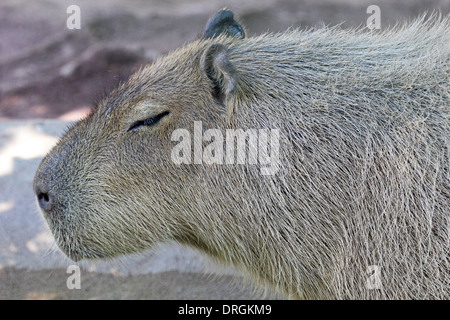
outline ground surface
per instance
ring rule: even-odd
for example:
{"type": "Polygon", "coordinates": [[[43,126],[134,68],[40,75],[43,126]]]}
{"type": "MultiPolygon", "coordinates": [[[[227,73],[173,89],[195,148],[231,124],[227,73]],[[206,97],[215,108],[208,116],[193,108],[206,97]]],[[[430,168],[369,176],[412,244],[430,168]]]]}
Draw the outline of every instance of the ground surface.
{"type": "Polygon", "coordinates": [[[368,15],[365,11],[369,5],[377,4],[381,10],[381,27],[385,28],[399,21],[412,18],[427,10],[439,9],[446,15],[450,10],[450,0],[401,0],[397,1],[349,0],[257,0],[241,1],[197,0],[193,1],[179,0],[88,1],[56,0],[1,0],[0,5],[0,299],[249,299],[262,297],[248,286],[235,281],[240,278],[233,270],[223,269],[221,277],[209,276],[219,272],[217,266],[211,266],[203,273],[206,263],[197,253],[172,245],[164,246],[161,250],[117,261],[82,264],[81,290],[69,290],[66,285],[67,278],[66,267],[74,263],[67,259],[56,249],[48,253],[54,242],[45,228],[45,224],[37,211],[31,187],[34,173],[42,158],[63,132],[69,121],[77,120],[91,108],[102,96],[144,64],[150,63],[157,57],[199,36],[209,16],[219,8],[229,7],[237,14],[251,36],[267,31],[281,31],[289,27],[312,27],[342,23],[343,28],[365,25],[368,15]],[[66,29],[67,7],[75,3],[81,8],[81,30],[66,29]]]}

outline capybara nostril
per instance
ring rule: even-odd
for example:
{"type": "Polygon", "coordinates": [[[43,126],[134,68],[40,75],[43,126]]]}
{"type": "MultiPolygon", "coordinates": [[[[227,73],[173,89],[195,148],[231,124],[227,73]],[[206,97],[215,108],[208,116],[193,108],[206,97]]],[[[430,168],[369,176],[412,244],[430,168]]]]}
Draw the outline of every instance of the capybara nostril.
{"type": "Polygon", "coordinates": [[[37,186],[35,190],[39,205],[41,209],[47,212],[51,210],[53,206],[54,202],[54,200],[53,196],[51,196],[49,192],[48,192],[44,190],[46,189],[41,186],[37,186]]]}

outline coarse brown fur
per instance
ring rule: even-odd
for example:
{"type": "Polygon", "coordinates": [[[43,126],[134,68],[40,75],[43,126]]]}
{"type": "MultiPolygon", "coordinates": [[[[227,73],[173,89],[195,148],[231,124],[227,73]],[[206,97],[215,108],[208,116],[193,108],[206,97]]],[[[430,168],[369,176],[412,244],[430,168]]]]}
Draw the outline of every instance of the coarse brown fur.
{"type": "Polygon", "coordinates": [[[53,197],[45,216],[60,248],[74,260],[109,257],[141,251],[158,243],[174,240],[198,249],[220,262],[236,266],[257,282],[272,286],[291,298],[384,299],[450,299],[449,227],[450,185],[449,159],[450,147],[450,18],[434,15],[383,32],[329,28],[302,31],[296,30],[241,39],[223,35],[213,38],[196,40],[146,66],[104,99],[88,117],[75,124],[44,159],[36,174],[35,188],[53,197]],[[195,121],[201,121],[203,129],[252,128],[274,128],[280,131],[279,171],[272,175],[262,175],[259,165],[175,164],[170,157],[174,144],[170,136],[175,129],[184,128],[192,132],[195,121]],[[171,112],[154,125],[128,130],[135,121],[153,117],[164,111],[171,112]],[[225,70],[204,54],[213,45],[223,54],[225,70]],[[381,284],[375,288],[368,286],[371,265],[378,267],[381,284]],[[201,64],[210,62],[215,67],[208,71],[201,64]],[[235,75],[235,83],[227,77],[227,72],[235,75]]]}

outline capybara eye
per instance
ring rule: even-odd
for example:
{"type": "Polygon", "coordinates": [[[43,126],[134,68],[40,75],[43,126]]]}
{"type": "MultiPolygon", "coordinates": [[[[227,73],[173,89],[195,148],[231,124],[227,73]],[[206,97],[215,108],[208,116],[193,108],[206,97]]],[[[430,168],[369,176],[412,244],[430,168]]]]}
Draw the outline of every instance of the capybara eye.
{"type": "Polygon", "coordinates": [[[132,124],[127,131],[127,132],[138,129],[139,128],[143,126],[150,126],[154,125],[159,122],[162,118],[169,114],[169,111],[164,111],[166,112],[163,112],[154,117],[148,118],[143,120],[137,121],[132,124]]]}

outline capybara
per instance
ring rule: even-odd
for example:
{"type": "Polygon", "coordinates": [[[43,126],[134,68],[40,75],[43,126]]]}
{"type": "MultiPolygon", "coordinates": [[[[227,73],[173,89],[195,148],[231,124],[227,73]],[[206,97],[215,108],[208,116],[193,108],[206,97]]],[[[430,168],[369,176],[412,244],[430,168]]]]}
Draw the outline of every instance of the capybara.
{"type": "Polygon", "coordinates": [[[72,126],[45,158],[36,173],[34,187],[38,202],[59,247],[73,260],[107,258],[141,251],[162,242],[173,241],[198,249],[217,262],[236,267],[257,284],[272,287],[290,298],[313,299],[450,299],[449,227],[450,181],[449,163],[450,145],[450,17],[433,14],[383,31],[363,29],[342,30],[338,27],[326,27],[315,30],[290,30],[283,33],[245,37],[245,31],[228,10],[220,10],[208,23],[203,36],[145,66],[102,100],[90,114],[72,126]]]}

